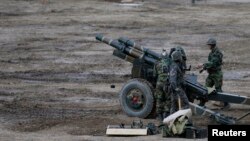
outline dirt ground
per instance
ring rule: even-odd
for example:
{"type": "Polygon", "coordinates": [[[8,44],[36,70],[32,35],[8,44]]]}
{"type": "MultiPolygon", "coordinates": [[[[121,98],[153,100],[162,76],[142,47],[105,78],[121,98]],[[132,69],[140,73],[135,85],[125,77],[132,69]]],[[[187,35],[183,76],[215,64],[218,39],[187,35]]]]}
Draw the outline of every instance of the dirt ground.
{"type": "MultiPolygon", "coordinates": [[[[116,38],[122,36],[126,36],[133,39],[138,43],[159,53],[164,48],[168,50],[175,45],[182,45],[187,52],[188,64],[195,65],[206,61],[209,50],[204,46],[207,39],[213,36],[218,39],[218,45],[224,53],[224,85],[223,90],[226,92],[249,96],[250,78],[250,0],[201,0],[192,6],[188,0],[137,0],[132,4],[123,5],[116,0],[50,0],[44,3],[40,0],[0,0],[0,141],[27,140],[145,140],[162,140],[161,135],[142,137],[109,137],[105,136],[106,125],[123,123],[129,124],[135,119],[124,114],[120,107],[117,95],[122,86],[130,78],[131,64],[112,56],[113,48],[99,42],[95,40],[95,34],[101,33],[109,37],[116,38]],[[110,88],[110,84],[116,84],[115,90],[110,88]]],[[[249,111],[249,106],[233,105],[230,110],[222,112],[228,115],[237,117],[249,111]]],[[[207,117],[194,117],[196,126],[205,126],[212,123],[207,117]]],[[[199,75],[199,81],[204,84],[206,73],[200,74],[196,69],[189,72],[199,75]]],[[[250,124],[249,116],[237,124],[250,124]]],[[[153,119],[144,119],[143,123],[157,122],[153,119]]],[[[174,138],[171,140],[183,140],[174,138]]]]}

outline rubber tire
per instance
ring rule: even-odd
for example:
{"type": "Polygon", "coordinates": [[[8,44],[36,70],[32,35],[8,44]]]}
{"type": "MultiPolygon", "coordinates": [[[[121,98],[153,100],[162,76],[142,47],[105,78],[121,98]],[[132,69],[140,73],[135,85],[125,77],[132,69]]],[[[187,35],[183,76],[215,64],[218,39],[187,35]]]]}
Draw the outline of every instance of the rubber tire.
{"type": "Polygon", "coordinates": [[[133,79],[129,81],[124,85],[119,94],[119,98],[120,104],[122,108],[123,111],[129,116],[133,117],[146,118],[152,111],[154,107],[154,101],[153,88],[151,84],[147,81],[143,79],[133,79]],[[127,93],[132,89],[134,89],[137,88],[141,90],[144,96],[145,100],[144,107],[139,111],[135,111],[133,110],[127,105],[126,100],[127,93]]]}

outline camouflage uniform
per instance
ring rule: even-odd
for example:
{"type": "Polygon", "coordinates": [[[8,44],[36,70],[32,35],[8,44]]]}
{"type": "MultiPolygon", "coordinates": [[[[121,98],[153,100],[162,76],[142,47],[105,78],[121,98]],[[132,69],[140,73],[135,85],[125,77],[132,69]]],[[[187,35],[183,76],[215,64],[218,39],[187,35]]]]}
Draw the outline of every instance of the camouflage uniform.
{"type": "Polygon", "coordinates": [[[185,71],[187,67],[186,64],[186,59],[187,61],[186,55],[184,49],[180,46],[176,46],[175,49],[176,47],[176,51],[180,51],[182,56],[181,67],[183,73],[185,74],[185,71]]]}
{"type": "Polygon", "coordinates": [[[181,46],[177,46],[173,48],[171,48],[169,56],[170,59],[172,54],[174,51],[179,51],[180,52],[182,56],[181,67],[183,73],[185,74],[185,71],[187,67],[186,64],[186,59],[187,61],[186,55],[184,50],[181,46]]]}
{"type": "Polygon", "coordinates": [[[166,92],[164,88],[166,83],[167,83],[168,77],[168,72],[167,74],[169,67],[169,63],[170,59],[168,58],[163,58],[155,65],[154,70],[154,75],[157,76],[157,80],[155,93],[156,101],[156,112],[159,116],[159,114],[163,114],[164,112],[169,113],[170,101],[170,97],[168,93],[166,92]]]}
{"type": "MultiPolygon", "coordinates": [[[[171,89],[171,108],[170,112],[171,114],[177,111],[178,109],[178,99],[180,96],[181,103],[181,107],[182,109],[186,109],[189,108],[189,101],[183,88],[184,88],[185,83],[184,82],[184,74],[181,68],[182,64],[181,65],[182,60],[177,60],[173,57],[172,57],[174,62],[171,64],[170,69],[170,80],[169,78],[171,89]]],[[[179,55],[181,55],[180,52],[179,55]]],[[[173,54],[174,56],[174,53],[173,54]]]]}
{"type": "Polygon", "coordinates": [[[223,76],[223,74],[221,68],[223,55],[221,51],[216,47],[214,47],[210,53],[208,57],[208,62],[204,64],[203,65],[203,69],[207,71],[209,75],[208,76],[206,79],[206,85],[207,87],[211,87],[215,86],[215,88],[218,92],[222,92],[223,76]]]}
{"type": "MultiPolygon", "coordinates": [[[[223,62],[223,55],[221,51],[216,47],[216,40],[212,38],[210,38],[207,43],[207,45],[211,45],[212,46],[211,51],[209,54],[208,58],[208,62],[203,64],[203,70],[207,70],[208,74],[208,76],[206,79],[206,85],[207,87],[211,87],[215,86],[216,91],[218,92],[222,92],[223,78],[222,66],[223,62]]],[[[224,107],[229,106],[229,104],[228,102],[224,102],[224,107]]],[[[202,100],[200,105],[202,106],[206,103],[203,101],[202,100]]]]}

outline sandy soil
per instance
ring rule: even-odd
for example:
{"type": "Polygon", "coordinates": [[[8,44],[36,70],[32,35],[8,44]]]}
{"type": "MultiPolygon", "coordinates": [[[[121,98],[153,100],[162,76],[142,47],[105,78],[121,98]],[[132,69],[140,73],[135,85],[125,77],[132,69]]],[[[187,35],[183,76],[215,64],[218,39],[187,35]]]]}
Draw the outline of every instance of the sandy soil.
{"type": "MultiPolygon", "coordinates": [[[[135,4],[123,5],[116,0],[50,0],[46,3],[42,3],[42,0],[0,0],[0,134],[0,141],[27,140],[162,140],[161,135],[142,137],[109,137],[105,136],[106,125],[123,123],[130,124],[135,118],[128,117],[121,111],[117,94],[124,83],[130,78],[131,64],[112,56],[112,48],[95,40],[95,34],[101,33],[113,38],[124,36],[130,37],[143,46],[159,52],[164,48],[168,50],[175,45],[182,45],[187,53],[189,64],[193,65],[206,61],[209,50],[205,47],[205,43],[209,37],[214,36],[218,39],[219,46],[224,53],[224,91],[226,92],[249,96],[250,76],[250,51],[249,47],[250,41],[250,0],[216,0],[198,1],[193,7],[188,0],[135,0],[135,4]],[[110,88],[110,84],[116,84],[115,90],[110,88]]],[[[237,117],[248,111],[250,106],[233,105],[229,111],[221,111],[228,115],[237,117]]],[[[196,126],[205,126],[212,123],[206,118],[207,123],[200,117],[194,117],[196,126]]],[[[207,73],[199,74],[195,69],[190,72],[199,75],[199,81],[203,84],[207,73]]],[[[239,124],[250,124],[250,117],[243,119],[239,124]]],[[[143,119],[144,124],[151,122],[157,122],[153,119],[143,119]]]]}

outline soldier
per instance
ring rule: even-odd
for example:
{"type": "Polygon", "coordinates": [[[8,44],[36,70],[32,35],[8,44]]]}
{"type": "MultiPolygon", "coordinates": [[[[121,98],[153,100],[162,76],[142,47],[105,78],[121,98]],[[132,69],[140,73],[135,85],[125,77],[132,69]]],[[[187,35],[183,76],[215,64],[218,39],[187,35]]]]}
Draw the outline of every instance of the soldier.
{"type": "Polygon", "coordinates": [[[186,62],[187,59],[186,56],[184,49],[180,46],[178,46],[174,47],[177,49],[175,50],[181,52],[182,58],[182,60],[181,65],[182,63],[181,68],[182,70],[185,75],[185,70],[187,69],[186,62]]]}
{"type": "MultiPolygon", "coordinates": [[[[207,44],[209,47],[211,51],[209,54],[208,58],[208,62],[203,64],[198,65],[197,68],[202,68],[202,70],[207,70],[208,74],[208,76],[206,79],[206,85],[207,87],[211,87],[215,86],[216,91],[221,92],[222,92],[223,76],[222,68],[223,60],[223,55],[221,51],[220,51],[216,45],[216,41],[214,38],[210,38],[207,42],[207,44]]],[[[229,108],[230,106],[231,105],[227,102],[224,102],[224,107],[222,108],[229,108]]],[[[203,106],[205,105],[205,101],[201,101],[200,105],[203,106]]]]}
{"type": "Polygon", "coordinates": [[[158,61],[154,68],[154,75],[157,76],[157,80],[155,93],[156,99],[156,109],[157,119],[161,121],[166,117],[169,115],[170,109],[170,97],[168,93],[169,92],[166,92],[165,86],[168,80],[168,75],[169,63],[170,59],[169,59],[167,54],[165,50],[163,50],[162,55],[162,57],[160,61],[158,61]]]}
{"type": "Polygon", "coordinates": [[[169,56],[170,59],[171,57],[171,56],[174,51],[178,51],[181,52],[182,56],[182,60],[181,65],[182,63],[181,68],[182,70],[185,75],[185,71],[187,67],[186,64],[186,59],[187,61],[186,55],[184,50],[181,46],[177,46],[173,48],[171,48],[169,56]]]}
{"type": "MultiPolygon", "coordinates": [[[[171,107],[170,114],[172,114],[178,110],[178,99],[180,98],[182,109],[186,109],[189,108],[189,101],[184,90],[184,73],[183,73],[181,68],[182,64],[182,55],[180,51],[174,51],[171,56],[173,61],[171,65],[170,66],[170,75],[169,75],[171,94],[171,107]]],[[[179,108],[181,108],[180,106],[179,108]]]]}

